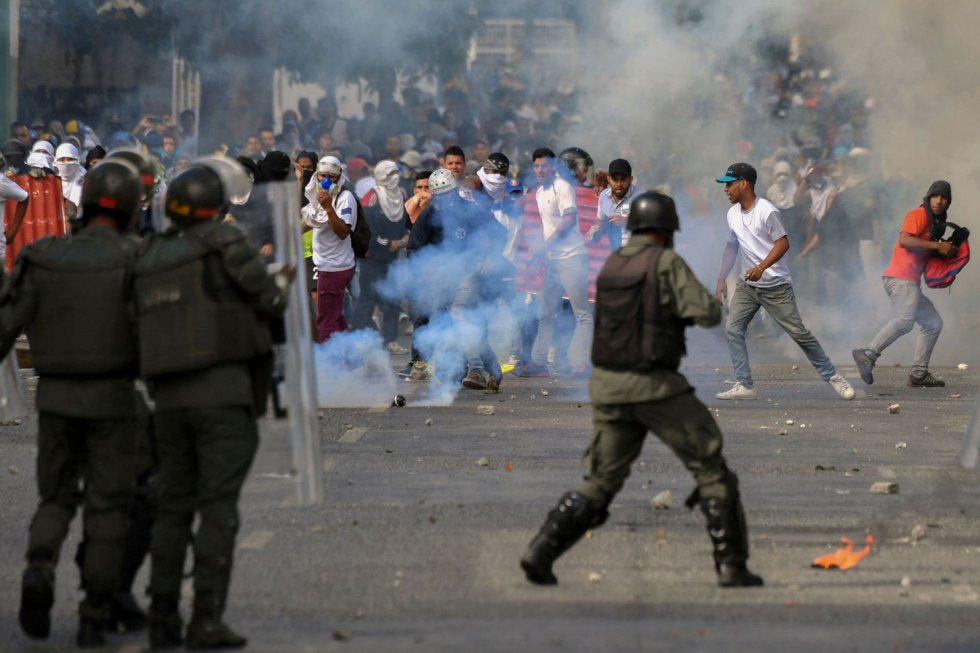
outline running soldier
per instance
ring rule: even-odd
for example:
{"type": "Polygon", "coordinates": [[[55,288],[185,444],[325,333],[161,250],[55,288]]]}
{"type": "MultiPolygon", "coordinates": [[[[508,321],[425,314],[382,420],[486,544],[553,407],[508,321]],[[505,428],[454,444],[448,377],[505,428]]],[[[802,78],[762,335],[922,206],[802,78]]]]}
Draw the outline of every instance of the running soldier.
{"type": "Polygon", "coordinates": [[[530,583],[546,585],[558,583],[552,569],[553,562],[578,541],[587,530],[601,526],[609,516],[607,508],[622,487],[649,431],[653,431],[681,460],[698,483],[687,506],[701,505],[712,542],[720,587],[762,586],[764,580],[747,570],[748,539],[737,479],[722,455],[722,435],[710,412],[696,397],[686,378],[676,370],[686,351],[684,329],[692,323],[707,327],[720,323],[721,306],[699,282],[684,261],[673,250],[673,233],[680,228],[673,200],[664,194],[649,192],[638,195],[631,203],[627,226],[633,235],[625,247],[610,256],[597,279],[596,326],[592,349],[593,372],[590,381],[590,397],[593,404],[594,436],[585,456],[589,474],[576,490],[566,493],[550,513],[520,563],[530,583]]]}

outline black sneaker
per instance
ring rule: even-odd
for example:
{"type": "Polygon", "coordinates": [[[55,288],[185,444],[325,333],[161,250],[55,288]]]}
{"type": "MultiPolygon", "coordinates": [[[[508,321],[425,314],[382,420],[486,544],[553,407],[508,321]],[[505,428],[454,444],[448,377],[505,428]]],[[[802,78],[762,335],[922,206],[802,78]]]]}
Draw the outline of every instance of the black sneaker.
{"type": "Polygon", "coordinates": [[[858,368],[861,378],[866,384],[871,385],[874,383],[873,370],[875,362],[871,357],[868,349],[853,349],[852,356],[858,368]]]}
{"type": "Polygon", "coordinates": [[[550,374],[549,368],[546,366],[536,365],[532,363],[528,363],[517,370],[517,376],[524,378],[547,378],[550,374]]]}
{"type": "Polygon", "coordinates": [[[944,381],[933,376],[927,371],[920,374],[913,373],[908,377],[907,384],[910,387],[943,387],[946,385],[944,381]]]}
{"type": "Polygon", "coordinates": [[[21,603],[19,613],[19,622],[23,631],[30,637],[36,639],[46,639],[50,633],[50,611],[54,601],[54,576],[53,569],[49,566],[32,565],[25,570],[22,579],[21,603]]]}

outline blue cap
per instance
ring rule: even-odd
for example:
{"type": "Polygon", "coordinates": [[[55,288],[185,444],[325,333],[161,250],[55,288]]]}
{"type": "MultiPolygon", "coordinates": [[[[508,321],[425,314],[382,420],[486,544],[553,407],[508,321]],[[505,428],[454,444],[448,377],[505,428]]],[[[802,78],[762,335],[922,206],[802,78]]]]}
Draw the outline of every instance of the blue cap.
{"type": "Polygon", "coordinates": [[[728,167],[724,175],[715,180],[719,183],[727,183],[744,179],[753,185],[756,183],[757,177],[756,170],[750,165],[746,163],[735,163],[728,167]]]}
{"type": "Polygon", "coordinates": [[[523,184],[519,178],[514,177],[508,179],[505,185],[505,191],[507,194],[516,193],[522,193],[523,195],[524,189],[523,184]]]}

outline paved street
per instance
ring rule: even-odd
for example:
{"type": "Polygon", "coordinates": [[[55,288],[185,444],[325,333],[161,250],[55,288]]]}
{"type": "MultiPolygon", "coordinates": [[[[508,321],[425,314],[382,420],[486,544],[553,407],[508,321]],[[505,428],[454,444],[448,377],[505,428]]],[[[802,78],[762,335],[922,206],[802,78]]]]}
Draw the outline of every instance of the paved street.
{"type": "MultiPolygon", "coordinates": [[[[581,475],[580,457],[591,432],[585,380],[507,379],[498,398],[466,391],[448,408],[417,405],[421,383],[401,383],[409,403],[404,409],[328,411],[321,420],[327,502],[316,508],[295,507],[289,469],[288,442],[282,425],[265,422],[263,448],[246,491],[228,621],[251,637],[253,651],[790,651],[979,651],[980,642],[980,479],[953,465],[980,382],[980,367],[935,369],[950,385],[936,390],[907,389],[904,369],[881,367],[872,394],[860,382],[853,366],[841,368],[860,390],[857,401],[844,403],[802,362],[773,355],[755,367],[760,401],[729,404],[712,399],[732,373],[711,350],[716,364],[685,369],[725,431],[727,459],[741,477],[752,547],[751,567],[766,579],[765,589],[717,589],[700,512],[690,513],[681,505],[694,483],[664,447],[652,437],[605,525],[558,562],[559,587],[537,588],[526,583],[516,562],[549,508],[581,475]],[[861,545],[869,532],[876,540],[872,553],[850,572],[811,569],[810,562],[849,536],[861,545]],[[671,509],[652,511],[649,498],[666,488],[674,494],[671,509]],[[878,480],[898,483],[899,494],[872,495],[868,488],[878,480]],[[493,405],[494,415],[477,415],[477,405],[493,405]],[[913,543],[909,539],[916,524],[925,536],[913,543]]],[[[59,568],[54,632],[49,643],[30,643],[18,630],[16,615],[26,527],[34,502],[34,418],[18,426],[0,427],[0,490],[4,527],[0,532],[0,651],[67,651],[75,638],[78,575],[70,560],[79,537],[76,523],[59,568]]],[[[135,651],[145,647],[144,636],[113,637],[114,650],[135,651]]],[[[695,339],[693,360],[705,358],[695,339]]]]}

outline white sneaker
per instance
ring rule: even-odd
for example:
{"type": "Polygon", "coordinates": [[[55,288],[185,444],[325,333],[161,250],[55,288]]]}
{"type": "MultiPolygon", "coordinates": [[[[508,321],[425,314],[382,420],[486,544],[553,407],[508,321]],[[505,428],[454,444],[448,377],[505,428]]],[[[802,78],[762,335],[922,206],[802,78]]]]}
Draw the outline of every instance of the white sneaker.
{"type": "Polygon", "coordinates": [[[391,354],[396,355],[403,355],[409,353],[410,350],[403,347],[396,342],[392,341],[385,345],[385,349],[391,354]]]}
{"type": "Polygon", "coordinates": [[[716,394],[716,399],[727,400],[757,400],[757,393],[755,389],[746,387],[740,382],[736,382],[730,390],[716,394]]]}
{"type": "Polygon", "coordinates": [[[852,400],[855,396],[855,391],[848,381],[838,373],[831,377],[828,382],[830,386],[834,389],[841,398],[845,400],[852,400]]]}

